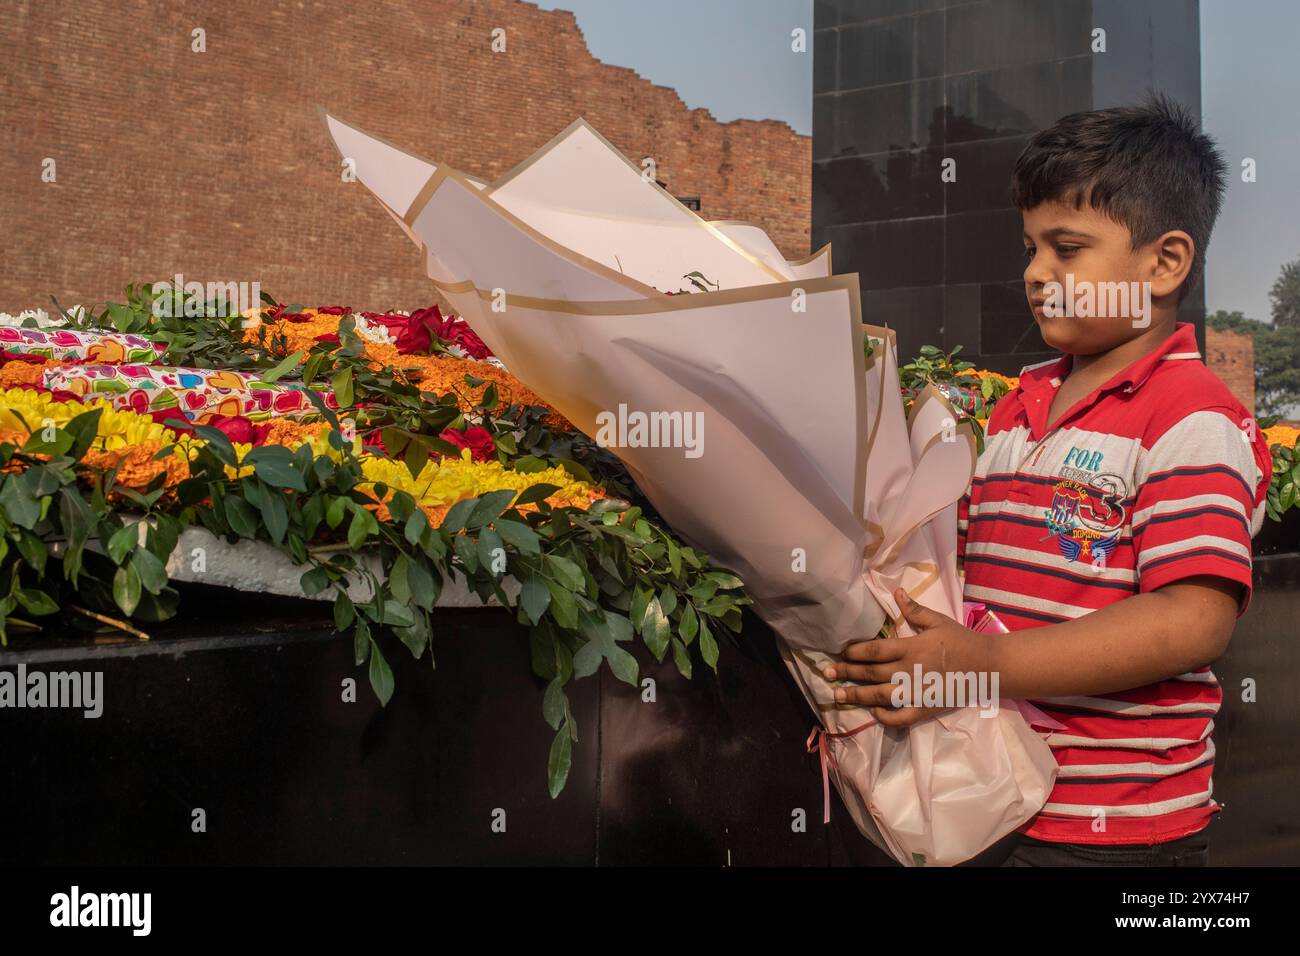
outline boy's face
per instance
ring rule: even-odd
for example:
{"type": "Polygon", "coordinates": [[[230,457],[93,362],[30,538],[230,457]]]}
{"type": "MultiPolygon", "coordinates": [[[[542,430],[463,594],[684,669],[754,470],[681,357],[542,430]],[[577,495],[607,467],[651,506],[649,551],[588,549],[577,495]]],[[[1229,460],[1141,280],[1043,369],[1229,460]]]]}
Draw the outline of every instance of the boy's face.
{"type": "Polygon", "coordinates": [[[1149,279],[1149,253],[1132,249],[1129,229],[1085,204],[1080,208],[1053,200],[1023,212],[1024,241],[1027,260],[1024,276],[1026,295],[1043,339],[1050,347],[1069,354],[1090,355],[1108,351],[1140,335],[1149,326],[1150,314],[1142,323],[1142,282],[1149,279]],[[1074,314],[1060,314],[1071,287],[1066,275],[1073,275],[1074,314]],[[1124,283],[1124,294],[1132,292],[1126,304],[1116,298],[1113,283],[1124,283]],[[1087,309],[1081,296],[1091,287],[1092,307],[1087,309]],[[1058,305],[1055,316],[1043,306],[1058,305]],[[1054,297],[1050,283],[1060,284],[1054,297]],[[1103,315],[1103,301],[1110,306],[1103,315]]]}

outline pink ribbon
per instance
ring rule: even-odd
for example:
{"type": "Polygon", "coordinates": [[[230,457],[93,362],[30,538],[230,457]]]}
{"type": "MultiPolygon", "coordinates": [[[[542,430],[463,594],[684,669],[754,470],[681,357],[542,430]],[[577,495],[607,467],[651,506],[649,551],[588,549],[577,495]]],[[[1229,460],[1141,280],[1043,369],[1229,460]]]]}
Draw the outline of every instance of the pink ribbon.
{"type": "Polygon", "coordinates": [[[838,771],[839,767],[827,745],[827,738],[849,737],[876,723],[874,718],[849,731],[831,732],[818,725],[813,727],[806,743],[806,751],[811,754],[816,749],[819,753],[823,786],[824,808],[824,824],[830,824],[830,806],[828,765],[838,771]]]}

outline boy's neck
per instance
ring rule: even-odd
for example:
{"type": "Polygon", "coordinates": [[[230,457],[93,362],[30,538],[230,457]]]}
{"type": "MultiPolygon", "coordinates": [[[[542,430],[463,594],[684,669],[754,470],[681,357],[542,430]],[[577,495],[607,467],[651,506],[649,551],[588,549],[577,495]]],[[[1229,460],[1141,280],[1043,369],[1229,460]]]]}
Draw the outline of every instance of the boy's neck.
{"type": "Polygon", "coordinates": [[[1071,355],[1071,366],[1065,378],[1081,377],[1091,383],[1099,385],[1151,352],[1172,335],[1176,329],[1176,319],[1172,317],[1165,321],[1155,322],[1138,336],[1107,351],[1088,355],[1071,355]]]}

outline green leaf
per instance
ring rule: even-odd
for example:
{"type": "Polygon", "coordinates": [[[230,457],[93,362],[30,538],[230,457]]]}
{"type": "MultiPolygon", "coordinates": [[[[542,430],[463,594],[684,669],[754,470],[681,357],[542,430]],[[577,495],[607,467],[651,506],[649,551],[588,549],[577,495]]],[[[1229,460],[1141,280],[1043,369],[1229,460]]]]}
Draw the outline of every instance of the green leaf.
{"type": "Polygon", "coordinates": [[[63,429],[55,429],[53,439],[48,441],[44,438],[45,428],[33,431],[22,447],[22,451],[27,454],[45,454],[55,457],[65,454],[71,447],[74,441],[73,436],[63,429]]]}
{"type": "Polygon", "coordinates": [[[335,599],[333,609],[336,629],[342,633],[355,619],[355,609],[353,603],[345,590],[339,590],[335,599]]]}
{"type": "Polygon", "coordinates": [[[546,555],[543,559],[544,566],[554,580],[570,591],[580,592],[584,590],[585,584],[585,577],[581,569],[569,559],[556,555],[546,555]]]}
{"type": "Polygon", "coordinates": [[[370,524],[366,519],[370,516],[363,507],[352,503],[352,517],[347,534],[347,540],[350,547],[354,550],[358,550],[363,546],[371,532],[370,524]]]}
{"type": "MultiPolygon", "coordinates": [[[[304,594],[309,596],[321,593],[330,583],[328,571],[323,567],[318,566],[310,569],[302,574],[300,578],[300,587],[304,594]]],[[[336,612],[337,610],[337,598],[336,600],[336,612]]]]}
{"type": "Polygon", "coordinates": [[[704,577],[717,583],[720,590],[743,588],[743,583],[739,577],[727,572],[709,572],[704,577]]]}
{"type": "Polygon", "coordinates": [[[369,653],[370,641],[370,628],[364,617],[357,615],[356,620],[356,626],[354,632],[354,657],[357,665],[364,663],[369,653]]]}
{"type": "Polygon", "coordinates": [[[406,555],[399,555],[389,572],[388,579],[389,588],[395,599],[402,604],[408,604],[411,595],[408,583],[407,572],[409,563],[406,555]]]}
{"type": "Polygon", "coordinates": [[[425,442],[418,439],[411,441],[404,457],[404,461],[409,474],[414,478],[418,478],[428,462],[429,450],[425,442]]]}
{"type": "Polygon", "coordinates": [[[352,367],[348,366],[336,373],[332,380],[332,388],[340,406],[345,408],[352,405],[354,396],[352,367]]]}
{"type": "Polygon", "coordinates": [[[404,605],[394,600],[384,600],[382,607],[382,624],[397,627],[410,627],[414,625],[415,618],[411,611],[404,605]]]}
{"type": "Polygon", "coordinates": [[[331,529],[337,529],[342,522],[346,514],[350,499],[342,496],[332,498],[326,512],[326,522],[331,529]]]}
{"type": "Polygon", "coordinates": [[[529,575],[522,584],[519,602],[530,622],[537,625],[550,604],[551,596],[545,581],[537,575],[529,575]]]}
{"type": "Polygon", "coordinates": [[[283,543],[288,524],[288,512],[284,496],[277,489],[269,488],[264,495],[260,512],[269,536],[274,543],[279,544],[283,543]]]}
{"type": "Polygon", "coordinates": [[[406,521],[404,532],[405,539],[413,546],[419,545],[425,531],[429,526],[427,515],[417,508],[406,521]]]}
{"type": "Polygon", "coordinates": [[[561,490],[561,486],[543,482],[528,486],[520,493],[513,506],[517,508],[523,505],[536,503],[541,501],[561,490]]]}
{"type": "Polygon", "coordinates": [[[553,741],[548,758],[548,790],[552,799],[558,796],[566,784],[571,767],[572,753],[572,743],[567,724],[559,729],[553,741]]]}
{"type": "Polygon", "coordinates": [[[478,503],[479,498],[468,498],[460,501],[451,506],[440,525],[441,529],[453,533],[461,531],[465,526],[466,521],[478,503]]]}
{"type": "Polygon", "coordinates": [[[264,445],[250,451],[243,461],[245,465],[254,464],[256,475],[269,485],[279,489],[287,488],[302,492],[307,490],[303,474],[297,469],[292,453],[282,446],[264,445]]]}
{"type": "Polygon", "coordinates": [[[658,596],[656,596],[651,598],[647,604],[639,629],[647,646],[658,660],[662,660],[671,636],[671,630],[668,619],[661,606],[658,596]]]}
{"type": "Polygon", "coordinates": [[[392,696],[394,685],[394,680],[392,672],[378,645],[372,638],[370,642],[370,652],[369,679],[372,687],[382,706],[386,706],[392,696]]]}
{"type": "Polygon", "coordinates": [[[685,678],[690,679],[692,675],[693,667],[689,654],[686,648],[679,639],[672,639],[672,646],[674,661],[678,670],[685,678]]]}
{"type": "Polygon", "coordinates": [[[14,592],[14,596],[21,605],[32,615],[41,616],[58,612],[58,604],[45,592],[37,589],[21,588],[14,592]]]}
{"type": "Polygon", "coordinates": [[[548,683],[543,700],[543,715],[549,726],[553,729],[559,728],[560,722],[564,719],[568,704],[563,682],[557,677],[548,683]]]}
{"type": "Polygon", "coordinates": [[[117,569],[113,581],[113,595],[116,605],[129,617],[135,610],[139,603],[141,592],[141,581],[137,570],[134,565],[128,565],[117,569]]]}
{"type": "Polygon", "coordinates": [[[159,594],[169,581],[164,564],[151,552],[142,548],[137,548],[132,555],[131,566],[136,571],[145,590],[154,595],[159,594]]]}
{"type": "Polygon", "coordinates": [[[121,565],[138,543],[139,534],[138,523],[130,522],[119,529],[111,536],[106,546],[106,553],[115,565],[121,565]]]}
{"type": "Polygon", "coordinates": [[[480,566],[493,575],[498,576],[504,573],[506,569],[505,561],[507,556],[501,536],[494,530],[490,528],[483,528],[477,539],[477,550],[480,566]]]}
{"type": "Polygon", "coordinates": [[[681,551],[672,540],[668,540],[667,543],[670,569],[674,578],[681,577],[681,551]]]}
{"type": "Polygon", "coordinates": [[[256,537],[257,523],[255,514],[247,502],[237,494],[231,494],[225,498],[224,504],[227,521],[233,531],[241,537],[251,539],[256,537]]]}
{"type": "Polygon", "coordinates": [[[300,364],[301,353],[295,351],[269,371],[257,373],[258,380],[273,384],[300,364]]]}
{"type": "Polygon", "coordinates": [[[216,456],[222,464],[233,467],[238,466],[238,458],[229,437],[219,429],[213,426],[205,425],[199,425],[194,427],[195,435],[204,439],[208,447],[216,456]]]}
{"type": "Polygon", "coordinates": [[[638,584],[633,587],[629,610],[629,616],[639,631],[645,618],[645,614],[652,592],[638,584]]]}
{"type": "Polygon", "coordinates": [[[688,602],[683,605],[683,610],[678,623],[678,632],[684,644],[689,647],[699,630],[699,621],[693,605],[688,602]]]}
{"type": "Polygon", "coordinates": [[[417,606],[426,611],[431,611],[437,601],[441,586],[435,584],[433,576],[423,562],[419,560],[409,561],[406,575],[411,597],[417,606]]]}
{"type": "Polygon", "coordinates": [[[500,489],[481,496],[466,522],[466,527],[476,529],[496,520],[515,497],[516,492],[512,489],[500,489]]]}
{"type": "Polygon", "coordinates": [[[99,417],[104,414],[103,408],[91,408],[91,411],[84,411],[64,425],[64,431],[69,433],[73,438],[73,443],[68,450],[68,456],[78,463],[90,448],[99,430],[99,417]]]}
{"type": "Polygon", "coordinates": [[[578,626],[577,606],[572,592],[566,588],[548,579],[543,579],[551,597],[550,612],[556,623],[565,628],[573,629],[578,626]]]}
{"type": "Polygon", "coordinates": [[[702,620],[699,623],[699,635],[701,655],[708,666],[716,673],[719,653],[717,645],[706,622],[702,620]]]}
{"type": "Polygon", "coordinates": [[[621,647],[611,646],[605,648],[605,656],[611,670],[618,679],[634,687],[638,685],[638,675],[639,669],[635,657],[621,647]]]}
{"type": "Polygon", "coordinates": [[[41,507],[39,500],[25,489],[17,476],[7,476],[0,490],[0,506],[8,515],[11,521],[20,527],[31,529],[40,521],[41,507]]]}
{"type": "Polygon", "coordinates": [[[495,529],[503,540],[514,547],[518,552],[528,554],[540,554],[540,536],[527,525],[516,521],[505,519],[500,519],[495,522],[495,529]]]}
{"type": "Polygon", "coordinates": [[[595,673],[604,657],[599,641],[587,641],[573,657],[573,673],[575,677],[582,678],[595,673]]]}

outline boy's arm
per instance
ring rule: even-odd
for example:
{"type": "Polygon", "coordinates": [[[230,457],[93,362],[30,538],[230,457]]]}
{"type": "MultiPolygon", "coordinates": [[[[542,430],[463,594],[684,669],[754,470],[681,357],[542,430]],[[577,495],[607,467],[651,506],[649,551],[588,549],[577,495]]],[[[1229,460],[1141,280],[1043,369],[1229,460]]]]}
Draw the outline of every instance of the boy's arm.
{"type": "Polygon", "coordinates": [[[1240,584],[1223,578],[1203,576],[1183,579],[1151,592],[1135,595],[1077,619],[1046,627],[993,636],[985,657],[992,670],[999,674],[1000,693],[1011,698],[1097,695],[1139,687],[1200,668],[1218,659],[1227,647],[1238,615],[1240,584]]]}
{"type": "Polygon", "coordinates": [[[837,699],[870,707],[874,715],[889,726],[905,726],[935,713],[917,708],[891,709],[892,675],[900,671],[910,675],[918,664],[923,673],[997,673],[1000,697],[1021,698],[1098,695],[1142,686],[1210,664],[1225,651],[1239,612],[1241,584],[1227,579],[1209,575],[1185,578],[1148,593],[1138,594],[1071,621],[1005,634],[979,633],[913,601],[900,589],[895,596],[905,617],[918,633],[911,637],[866,641],[846,647],[845,662],[827,670],[828,679],[858,681],[861,685],[837,689],[837,699]]]}

